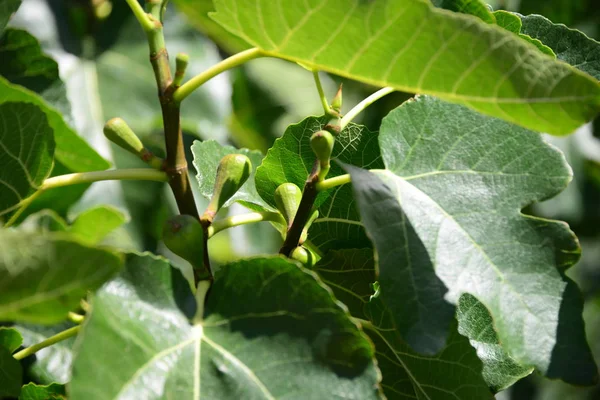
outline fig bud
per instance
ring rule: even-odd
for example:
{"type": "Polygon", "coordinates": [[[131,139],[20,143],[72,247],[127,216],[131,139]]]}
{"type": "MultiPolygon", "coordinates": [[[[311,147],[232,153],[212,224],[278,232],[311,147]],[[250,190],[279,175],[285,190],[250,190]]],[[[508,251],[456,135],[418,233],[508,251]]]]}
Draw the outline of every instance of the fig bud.
{"type": "Polygon", "coordinates": [[[176,66],[175,73],[173,81],[173,85],[177,87],[181,85],[182,82],[185,75],[186,70],[189,63],[189,55],[185,53],[178,53],[176,56],[176,66]]]}
{"type": "Polygon", "coordinates": [[[316,156],[320,166],[319,180],[323,180],[329,171],[330,165],[330,160],[334,145],[334,140],[333,136],[329,131],[322,130],[313,134],[310,140],[311,147],[316,156]]]}
{"type": "Polygon", "coordinates": [[[286,220],[289,228],[292,224],[302,198],[302,192],[299,187],[292,183],[284,183],[277,188],[275,192],[275,202],[278,209],[286,220]]]}
{"type": "Polygon", "coordinates": [[[155,156],[147,149],[144,146],[139,138],[131,129],[123,119],[119,118],[113,118],[106,123],[103,131],[106,138],[125,150],[137,156],[150,165],[155,168],[161,168],[163,160],[155,156]]]}
{"type": "Polygon", "coordinates": [[[145,149],[142,143],[135,133],[131,129],[123,119],[119,118],[113,118],[106,123],[104,127],[104,135],[108,139],[122,148],[136,155],[141,157],[145,149]]]}
{"type": "Polygon", "coordinates": [[[163,228],[163,240],[168,249],[175,254],[189,262],[195,268],[199,269],[203,268],[204,246],[204,231],[199,221],[194,217],[187,215],[178,215],[168,219],[163,228]]]}
{"type": "Polygon", "coordinates": [[[250,159],[246,156],[241,154],[230,154],[222,158],[218,166],[217,171],[213,195],[205,213],[205,217],[211,221],[214,216],[223,206],[241,187],[245,183],[249,177],[251,172],[252,166],[250,159]]]}
{"type": "Polygon", "coordinates": [[[338,113],[338,115],[341,111],[342,105],[342,88],[343,84],[340,84],[339,88],[336,94],[331,103],[331,109],[338,113]]]}

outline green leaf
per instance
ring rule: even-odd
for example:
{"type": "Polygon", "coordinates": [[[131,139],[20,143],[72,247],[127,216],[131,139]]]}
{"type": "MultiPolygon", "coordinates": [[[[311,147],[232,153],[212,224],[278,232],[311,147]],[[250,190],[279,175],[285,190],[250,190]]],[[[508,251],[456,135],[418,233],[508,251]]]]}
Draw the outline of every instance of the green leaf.
{"type": "Polygon", "coordinates": [[[0,327],[0,346],[6,349],[10,353],[14,352],[22,345],[23,339],[20,333],[16,329],[12,328],[4,327],[0,327]]]}
{"type": "MultiPolygon", "coordinates": [[[[28,368],[27,373],[34,378],[37,383],[50,384],[57,382],[61,384],[65,384],[71,380],[71,365],[73,356],[72,349],[76,337],[72,337],[36,352],[35,356],[28,368]]],[[[27,347],[43,341],[56,334],[74,326],[71,322],[64,322],[59,324],[50,326],[46,325],[22,324],[18,324],[14,327],[20,332],[23,337],[23,346],[27,347]]]]}
{"type": "Polygon", "coordinates": [[[225,204],[226,207],[237,201],[251,209],[262,210],[276,210],[276,208],[265,203],[257,191],[254,178],[257,168],[261,163],[263,156],[259,151],[254,151],[246,149],[237,149],[232,146],[224,146],[212,140],[202,142],[196,140],[192,146],[192,152],[194,156],[193,164],[197,172],[196,177],[199,184],[200,193],[207,199],[212,198],[215,183],[217,168],[220,161],[223,157],[229,154],[242,154],[248,157],[252,164],[252,173],[246,182],[225,204]]]}
{"type": "Polygon", "coordinates": [[[456,305],[462,293],[470,293],[485,305],[492,315],[499,339],[511,356],[521,363],[534,366],[543,373],[575,383],[593,382],[597,372],[584,338],[580,299],[576,289],[561,275],[578,259],[580,250],[573,234],[563,223],[526,216],[520,212],[524,206],[557,194],[571,179],[570,169],[558,151],[544,143],[540,135],[501,121],[482,116],[465,108],[428,97],[420,97],[394,110],[382,123],[380,145],[387,170],[370,173],[346,165],[352,176],[354,191],[364,224],[374,243],[379,257],[379,278],[382,298],[390,308],[404,338],[418,350],[434,350],[443,344],[452,312],[446,301],[456,305]],[[560,361],[578,363],[578,368],[560,368],[560,361]],[[420,331],[429,334],[428,339],[414,334],[420,331]]]}
{"type": "MultiPolygon", "coordinates": [[[[270,205],[275,207],[274,192],[281,183],[291,182],[302,188],[313,166],[315,156],[310,146],[310,136],[328,123],[329,117],[309,117],[298,123],[289,126],[282,138],[276,140],[274,146],[270,149],[256,173],[256,185],[258,193],[270,205]]],[[[359,221],[359,215],[354,205],[351,189],[348,184],[319,194],[315,203],[319,210],[321,216],[312,224],[308,237],[324,251],[330,248],[353,247],[362,247],[367,240],[364,230],[359,221]]],[[[336,138],[332,158],[347,163],[367,168],[379,168],[383,167],[377,142],[377,134],[363,126],[350,123],[336,138]]],[[[343,168],[333,162],[328,177],[333,177],[344,174],[343,168]]]]}
{"type": "Polygon", "coordinates": [[[43,210],[37,213],[29,215],[19,226],[20,231],[43,233],[52,232],[68,232],[70,237],[76,239],[80,242],[92,245],[99,243],[110,233],[126,222],[126,218],[124,214],[115,208],[110,206],[97,206],[84,211],[81,213],[69,224],[55,212],[51,210],[43,210]]]}
{"type": "Polygon", "coordinates": [[[493,13],[497,21],[497,25],[502,27],[507,30],[516,34],[522,39],[529,42],[537,47],[542,52],[554,58],[556,58],[555,54],[550,47],[543,44],[540,40],[532,38],[532,37],[526,34],[521,33],[522,28],[522,24],[520,18],[516,15],[506,11],[500,10],[493,13]]]}
{"type": "Polygon", "coordinates": [[[19,400],[59,400],[66,399],[66,393],[64,385],[53,383],[49,385],[38,385],[34,383],[28,383],[22,387],[20,397],[19,395],[19,400]]]}
{"type": "Polygon", "coordinates": [[[580,31],[570,29],[564,25],[552,23],[549,19],[539,15],[530,15],[528,16],[521,16],[523,26],[522,32],[540,41],[553,50],[556,54],[557,58],[590,75],[600,81],[600,42],[590,38],[580,31]]]}
{"type": "Polygon", "coordinates": [[[125,223],[127,220],[124,214],[114,207],[108,206],[98,206],[85,211],[79,214],[72,223],[68,232],[73,235],[83,243],[94,244],[101,242],[107,235],[125,223]]]}
{"type": "Polygon", "coordinates": [[[20,86],[11,84],[0,76],[0,103],[7,102],[21,102],[30,103],[40,108],[47,115],[48,123],[54,133],[54,139],[56,143],[55,158],[72,171],[77,172],[100,170],[108,168],[110,164],[102,158],[80,137],[67,125],[59,112],[49,106],[41,97],[30,91],[20,86]]]}
{"type": "Polygon", "coordinates": [[[431,357],[416,354],[401,338],[388,309],[379,297],[373,297],[372,283],[375,279],[375,268],[372,249],[349,249],[341,251],[331,251],[315,265],[314,269],[327,285],[331,287],[336,297],[347,305],[352,315],[369,321],[373,326],[367,331],[376,346],[378,365],[382,371],[384,392],[388,399],[425,398],[435,399],[446,398],[444,394],[452,394],[461,399],[488,399],[492,397],[489,389],[481,374],[482,366],[468,340],[458,333],[453,325],[451,337],[445,347],[437,354],[431,357]]]}
{"type": "Polygon", "coordinates": [[[482,361],[484,366],[482,372],[485,380],[494,392],[504,390],[533,371],[533,367],[522,365],[512,358],[503,347],[494,328],[494,322],[486,307],[471,295],[465,294],[460,297],[457,309],[458,332],[470,339],[470,343],[477,351],[478,356],[482,361]]]}
{"type": "Polygon", "coordinates": [[[7,24],[13,13],[17,11],[21,3],[21,0],[3,0],[0,4],[0,35],[1,37],[7,24]]]}
{"type": "Polygon", "coordinates": [[[22,371],[20,363],[15,359],[13,357],[10,351],[0,345],[0,398],[9,397],[15,397],[19,395],[21,389],[22,375],[22,371]]]}
{"type": "Polygon", "coordinates": [[[230,33],[210,18],[208,14],[214,10],[213,0],[176,0],[174,2],[177,7],[185,16],[188,21],[196,28],[231,54],[239,52],[251,48],[248,44],[237,36],[230,33]]]}
{"type": "Polygon", "coordinates": [[[488,24],[496,24],[496,18],[485,3],[480,0],[432,0],[432,2],[435,6],[453,11],[476,16],[488,24]]]}
{"type": "Polygon", "coordinates": [[[458,12],[475,16],[489,24],[495,24],[509,31],[514,33],[522,39],[536,46],[543,53],[555,58],[554,52],[548,47],[544,45],[540,41],[529,36],[521,33],[521,21],[515,14],[502,10],[491,12],[487,5],[479,0],[435,0],[431,2],[437,7],[443,8],[458,12]]]}
{"type": "Polygon", "coordinates": [[[31,195],[50,173],[52,167],[54,148],[53,132],[43,111],[34,105],[20,102],[2,102],[0,106],[0,119],[2,123],[0,127],[0,159],[4,160],[0,173],[0,185],[3,189],[0,195],[0,216],[17,208],[20,201],[31,195]]]}
{"type": "MultiPolygon", "coordinates": [[[[105,286],[93,299],[93,313],[81,332],[69,395],[74,400],[128,397],[161,399],[165,398],[264,399],[286,398],[295,399],[344,397],[354,399],[378,398],[378,371],[373,362],[373,348],[363,333],[349,320],[347,312],[315,275],[280,257],[249,259],[223,266],[216,275],[214,284],[204,307],[204,320],[192,326],[174,298],[174,286],[189,287],[179,274],[175,274],[165,260],[147,256],[130,256],[127,267],[119,277],[105,286]],[[124,347],[128,349],[126,358],[122,357],[124,347]]],[[[192,298],[188,289],[187,296],[179,299],[180,305],[192,298]]]]}
{"type": "Polygon", "coordinates": [[[555,134],[568,134],[595,116],[600,110],[600,85],[570,67],[549,58],[510,33],[469,16],[437,9],[424,0],[411,1],[379,0],[349,2],[345,0],[316,1],[300,4],[293,0],[215,0],[216,13],[210,14],[219,24],[269,55],[301,63],[309,67],[378,86],[390,86],[400,90],[434,95],[447,100],[468,106],[482,113],[499,117],[528,128],[555,134]]]}
{"type": "Polygon", "coordinates": [[[67,97],[65,85],[60,79],[58,65],[54,60],[43,53],[37,39],[26,31],[17,29],[7,29],[0,40],[0,55],[5,61],[0,66],[0,75],[12,83],[23,86],[28,89],[37,93],[60,112],[65,120],[70,121],[71,117],[71,107],[67,97]]]}
{"type": "Polygon", "coordinates": [[[91,247],[67,239],[59,234],[49,235],[29,234],[15,231],[1,230],[0,235],[0,253],[4,256],[0,260],[0,320],[10,320],[51,324],[65,319],[68,312],[78,306],[80,300],[88,290],[95,290],[108,279],[121,267],[122,261],[121,257],[109,251],[91,247]]]}

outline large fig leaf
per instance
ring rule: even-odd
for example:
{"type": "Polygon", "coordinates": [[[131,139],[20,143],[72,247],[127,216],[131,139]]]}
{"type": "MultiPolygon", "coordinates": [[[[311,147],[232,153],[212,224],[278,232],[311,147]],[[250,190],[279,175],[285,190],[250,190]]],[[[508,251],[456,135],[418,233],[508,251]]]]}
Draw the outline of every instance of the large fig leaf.
{"type": "Polygon", "coordinates": [[[509,32],[472,16],[449,12],[433,7],[429,1],[421,0],[400,1],[394,0],[313,0],[302,2],[291,0],[216,0],[213,19],[230,31],[267,54],[378,86],[390,86],[399,90],[434,95],[446,100],[466,105],[482,113],[498,117],[534,130],[557,134],[569,134],[600,112],[600,85],[588,76],[539,52],[536,48],[509,32]]]}
{"type": "Polygon", "coordinates": [[[281,257],[248,259],[223,266],[215,276],[215,282],[204,305],[203,320],[192,324],[188,320],[190,309],[185,306],[192,297],[188,286],[179,273],[174,273],[165,260],[147,255],[130,257],[125,271],[101,290],[94,299],[92,315],[82,330],[73,367],[73,378],[70,385],[70,398],[87,400],[131,397],[151,399],[185,398],[230,399],[322,398],[373,399],[380,398],[379,373],[373,359],[374,353],[371,343],[350,319],[346,309],[334,299],[331,292],[314,274],[281,257]],[[127,357],[123,357],[123,349],[127,349],[127,357]]]}
{"type": "Polygon", "coordinates": [[[534,366],[545,374],[576,383],[589,383],[596,378],[597,371],[586,343],[581,316],[582,303],[576,289],[562,273],[580,257],[576,238],[564,224],[523,215],[520,210],[525,206],[557,194],[570,180],[571,172],[561,153],[544,143],[540,135],[498,120],[482,116],[461,106],[452,105],[430,97],[421,97],[396,109],[384,120],[380,134],[380,144],[386,169],[375,174],[347,166],[352,176],[354,191],[364,224],[377,250],[381,296],[392,312],[403,337],[416,349],[432,353],[443,347],[453,311],[448,303],[457,304],[462,293],[470,293],[487,307],[494,321],[499,339],[511,356],[521,363],[534,366]],[[560,362],[573,363],[567,368],[559,368],[560,362]]]}

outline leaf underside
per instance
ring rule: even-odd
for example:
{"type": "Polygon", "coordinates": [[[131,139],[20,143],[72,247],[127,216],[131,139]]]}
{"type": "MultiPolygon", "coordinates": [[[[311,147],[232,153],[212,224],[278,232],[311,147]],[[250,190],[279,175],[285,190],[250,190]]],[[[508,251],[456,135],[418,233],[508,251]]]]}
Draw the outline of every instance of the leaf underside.
{"type": "Polygon", "coordinates": [[[228,30],[270,55],[301,63],[313,69],[331,72],[341,76],[379,86],[390,86],[403,91],[434,95],[443,99],[468,106],[482,113],[498,117],[534,130],[556,134],[568,134],[595,116],[600,109],[600,86],[588,76],[543,54],[511,32],[483,22],[477,18],[434,8],[428,1],[365,0],[314,0],[303,2],[292,0],[216,0],[212,18],[228,30]]]}

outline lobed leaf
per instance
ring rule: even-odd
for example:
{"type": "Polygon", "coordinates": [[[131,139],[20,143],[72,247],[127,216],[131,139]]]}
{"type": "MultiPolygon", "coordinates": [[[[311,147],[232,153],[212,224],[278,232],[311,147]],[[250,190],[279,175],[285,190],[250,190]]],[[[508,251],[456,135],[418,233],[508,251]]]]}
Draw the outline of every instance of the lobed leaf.
{"type": "Polygon", "coordinates": [[[293,263],[278,257],[244,260],[223,266],[216,275],[214,284],[204,307],[204,319],[192,326],[187,318],[195,312],[187,306],[193,298],[188,285],[178,273],[174,274],[166,260],[148,255],[138,256],[131,255],[123,273],[104,287],[94,298],[92,315],[82,330],[74,363],[70,394],[71,399],[94,399],[140,397],[151,399],[167,398],[264,399],[287,398],[294,399],[342,397],[352,399],[379,398],[378,382],[379,375],[374,363],[372,346],[357,327],[348,319],[348,314],[316,276],[293,263]],[[127,348],[127,357],[122,357],[123,348],[127,348]]]}
{"type": "Polygon", "coordinates": [[[559,135],[568,134],[597,115],[600,110],[600,86],[588,76],[552,59],[505,30],[482,22],[474,17],[437,9],[425,0],[398,1],[392,0],[339,0],[298,2],[293,0],[215,0],[216,13],[210,14],[216,22],[269,55],[301,63],[310,68],[331,72],[341,76],[382,87],[389,86],[405,91],[434,95],[446,100],[465,105],[482,113],[499,117],[527,128],[559,135]]]}
{"type": "Polygon", "coordinates": [[[377,248],[381,296],[391,310],[404,339],[420,351],[434,351],[443,345],[453,310],[445,302],[457,304],[462,293],[470,293],[486,306],[492,315],[499,339],[511,356],[521,363],[534,366],[545,374],[579,384],[594,382],[597,371],[585,339],[581,317],[582,302],[576,288],[564,275],[564,271],[578,259],[580,250],[574,235],[564,224],[523,215],[520,210],[527,205],[555,195],[570,181],[571,171],[559,152],[546,144],[538,134],[429,97],[421,97],[398,108],[385,118],[380,135],[382,154],[387,170],[373,173],[346,166],[352,176],[354,191],[364,224],[377,248]],[[560,368],[561,362],[574,363],[570,368],[560,368]]]}

